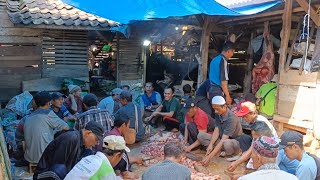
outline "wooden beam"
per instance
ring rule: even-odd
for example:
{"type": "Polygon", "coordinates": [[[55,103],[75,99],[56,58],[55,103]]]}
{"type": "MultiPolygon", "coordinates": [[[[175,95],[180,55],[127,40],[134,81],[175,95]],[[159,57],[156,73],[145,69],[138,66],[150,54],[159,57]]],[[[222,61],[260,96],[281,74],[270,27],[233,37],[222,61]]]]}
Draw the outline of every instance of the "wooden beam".
{"type": "MultiPolygon", "coordinates": [[[[244,88],[243,92],[245,96],[248,93],[250,93],[252,88],[251,89],[252,76],[253,60],[253,56],[254,52],[253,51],[252,44],[251,43],[250,45],[250,51],[249,49],[250,56],[247,62],[246,71],[244,81],[244,88]]],[[[255,37],[253,32],[251,32],[251,33],[250,44],[251,42],[251,40],[255,39],[253,38],[255,37]]]]}
{"type": "Polygon", "coordinates": [[[206,81],[207,75],[208,55],[208,53],[209,45],[211,29],[210,21],[210,17],[206,16],[204,16],[202,30],[201,42],[200,49],[200,57],[198,69],[198,78],[197,82],[198,88],[205,79],[206,81]]]}
{"type": "Polygon", "coordinates": [[[291,45],[288,57],[286,61],[285,69],[285,73],[286,71],[287,73],[290,68],[290,65],[293,53],[294,48],[294,44],[296,43],[298,37],[298,33],[299,35],[301,31],[300,28],[300,27],[302,23],[302,18],[298,23],[297,28],[294,33],[294,35],[291,45]]]}
{"type": "MultiPolygon", "coordinates": [[[[316,11],[313,7],[314,6],[310,6],[310,17],[317,26],[320,26],[320,18],[316,11]]],[[[308,4],[307,0],[296,0],[296,1],[304,10],[304,11],[308,13],[309,9],[309,2],[308,4]]]]}
{"type": "Polygon", "coordinates": [[[281,34],[281,41],[279,61],[279,73],[281,73],[284,69],[284,67],[287,56],[288,43],[290,38],[291,31],[291,27],[292,21],[291,23],[292,9],[292,0],[287,0],[285,3],[284,12],[282,17],[283,22],[281,34]]]}
{"type": "MultiPolygon", "coordinates": [[[[253,15],[238,17],[230,19],[225,19],[227,20],[220,21],[217,23],[218,25],[227,23],[231,23],[239,21],[248,20],[252,19],[257,18],[269,17],[278,15],[283,14],[284,14],[284,10],[277,10],[275,11],[274,11],[262,13],[257,14],[253,15]]],[[[292,10],[292,13],[302,12],[305,10],[301,7],[297,7],[292,10]]],[[[320,7],[320,4],[318,4],[314,6],[317,8],[320,7]]]]}
{"type": "MultiPolygon", "coordinates": [[[[292,0],[286,0],[283,14],[282,18],[283,21],[281,33],[280,35],[281,39],[280,50],[279,61],[279,65],[278,72],[279,78],[281,81],[281,75],[283,74],[284,70],[284,68],[287,56],[288,43],[290,38],[291,31],[291,27],[292,5],[292,0]]],[[[275,113],[279,113],[278,112],[279,104],[278,106],[279,100],[279,88],[277,88],[277,93],[275,107],[275,113]]],[[[279,81],[277,84],[279,85],[279,81]]]]}

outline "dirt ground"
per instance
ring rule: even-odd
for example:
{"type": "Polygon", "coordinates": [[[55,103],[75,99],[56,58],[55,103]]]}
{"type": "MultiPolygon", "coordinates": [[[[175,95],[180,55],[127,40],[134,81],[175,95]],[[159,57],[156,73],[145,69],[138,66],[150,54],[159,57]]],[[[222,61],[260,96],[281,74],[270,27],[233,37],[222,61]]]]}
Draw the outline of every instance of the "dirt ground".
{"type": "MultiPolygon", "coordinates": [[[[229,180],[230,178],[225,172],[225,171],[230,164],[225,158],[217,157],[215,157],[209,164],[207,167],[205,167],[209,172],[210,174],[219,175],[220,175],[222,180],[229,180]]],[[[143,155],[141,152],[143,145],[141,144],[130,145],[129,147],[131,151],[130,154],[140,157],[143,155]]],[[[132,167],[132,171],[140,175],[140,177],[141,177],[143,173],[148,167],[143,166],[134,164],[132,167]]],[[[242,173],[241,174],[245,173],[245,164],[241,164],[234,172],[236,174],[242,173]]],[[[205,151],[201,151],[201,153],[193,153],[200,157],[204,157],[205,153],[205,151]]]]}

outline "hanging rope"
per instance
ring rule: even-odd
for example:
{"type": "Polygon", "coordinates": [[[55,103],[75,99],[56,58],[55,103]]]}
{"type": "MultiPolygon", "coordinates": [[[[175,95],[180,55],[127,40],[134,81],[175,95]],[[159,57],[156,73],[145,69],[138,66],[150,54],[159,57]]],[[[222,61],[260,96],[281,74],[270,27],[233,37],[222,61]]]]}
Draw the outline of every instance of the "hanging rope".
{"type": "Polygon", "coordinates": [[[306,43],[305,54],[304,59],[301,60],[305,62],[303,63],[306,64],[308,51],[309,51],[309,46],[310,30],[310,17],[311,1],[313,0],[309,0],[308,9],[308,13],[304,16],[303,21],[303,27],[302,32],[299,38],[299,42],[296,44],[294,44],[294,49],[298,51],[299,48],[301,48],[301,41],[306,39],[306,43]]]}
{"type": "Polygon", "coordinates": [[[307,17],[308,17],[307,22],[307,40],[306,44],[305,53],[306,55],[304,60],[304,64],[306,64],[308,51],[309,51],[309,47],[310,31],[310,14],[311,4],[311,0],[309,0],[308,12],[307,17]]]}

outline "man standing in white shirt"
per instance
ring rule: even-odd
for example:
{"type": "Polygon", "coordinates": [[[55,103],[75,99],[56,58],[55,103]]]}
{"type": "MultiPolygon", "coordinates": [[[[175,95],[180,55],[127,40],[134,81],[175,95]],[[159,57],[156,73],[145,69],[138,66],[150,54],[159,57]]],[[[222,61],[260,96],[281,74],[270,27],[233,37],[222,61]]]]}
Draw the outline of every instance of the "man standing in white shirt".
{"type": "Polygon", "coordinates": [[[256,179],[263,180],[297,180],[299,179],[295,176],[284,171],[280,170],[280,169],[276,163],[276,158],[278,153],[279,147],[279,143],[272,137],[262,136],[255,141],[254,140],[253,146],[253,150],[252,155],[251,157],[253,161],[253,165],[254,169],[257,169],[257,171],[246,175],[239,178],[239,180],[258,180],[256,179]]]}
{"type": "Polygon", "coordinates": [[[111,135],[104,138],[103,143],[103,148],[102,152],[98,152],[94,155],[91,155],[84,158],[74,166],[72,170],[69,172],[65,178],[65,180],[75,180],[73,179],[82,180],[94,179],[105,180],[118,180],[122,178],[117,177],[113,169],[113,167],[117,165],[120,161],[123,153],[125,152],[130,152],[130,149],[126,145],[124,138],[120,136],[111,135]]]}

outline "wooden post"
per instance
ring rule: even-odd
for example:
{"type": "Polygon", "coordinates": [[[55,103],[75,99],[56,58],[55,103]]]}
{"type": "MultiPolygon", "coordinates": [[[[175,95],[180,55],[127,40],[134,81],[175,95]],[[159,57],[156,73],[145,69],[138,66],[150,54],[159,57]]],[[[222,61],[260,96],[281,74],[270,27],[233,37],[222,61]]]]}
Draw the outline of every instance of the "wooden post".
{"type": "Polygon", "coordinates": [[[302,20],[302,18],[298,23],[297,29],[295,31],[294,35],[290,49],[288,57],[286,61],[285,69],[286,73],[290,68],[290,65],[293,53],[294,47],[294,45],[298,37],[298,36],[300,33],[301,32],[300,27],[302,23],[301,24],[302,20]]]}
{"type": "Polygon", "coordinates": [[[291,25],[292,7],[292,0],[286,0],[284,9],[283,18],[282,16],[283,22],[281,34],[281,49],[279,59],[279,75],[284,69],[284,67],[287,56],[287,52],[288,44],[290,36],[291,30],[291,25]]]}
{"type": "Polygon", "coordinates": [[[147,50],[149,47],[150,46],[145,47],[144,45],[142,48],[141,58],[143,62],[143,71],[142,78],[143,84],[146,83],[146,75],[147,59],[147,50]]]}
{"type": "Polygon", "coordinates": [[[278,109],[279,93],[279,83],[282,75],[284,71],[285,61],[286,63],[287,53],[288,44],[290,37],[291,30],[291,26],[292,6],[292,0],[286,0],[284,9],[283,18],[282,16],[283,22],[281,34],[281,41],[279,61],[279,68],[278,73],[279,77],[277,85],[278,85],[276,97],[275,110],[275,114],[278,113],[278,109]]]}
{"type": "MultiPolygon", "coordinates": [[[[248,62],[247,60],[246,72],[244,80],[244,89],[243,93],[246,94],[251,92],[252,76],[253,60],[253,49],[251,43],[250,46],[249,52],[250,56],[248,62]]],[[[252,31],[251,35],[251,39],[250,39],[251,41],[254,37],[254,34],[252,31]]]]}
{"type": "Polygon", "coordinates": [[[116,78],[117,82],[117,86],[120,86],[120,82],[119,69],[120,61],[119,63],[120,59],[120,39],[118,31],[116,34],[117,45],[116,43],[117,51],[117,61],[116,65],[117,67],[116,78]]]}
{"type": "Polygon", "coordinates": [[[211,28],[209,18],[208,16],[204,16],[203,24],[202,28],[202,32],[200,50],[200,60],[197,62],[199,63],[198,70],[198,75],[197,86],[199,87],[204,80],[206,80],[207,76],[208,55],[209,44],[209,40],[211,31],[211,28]]]}

